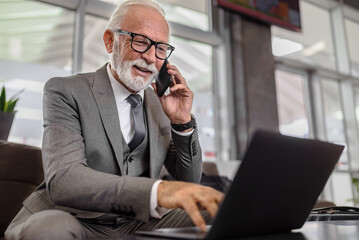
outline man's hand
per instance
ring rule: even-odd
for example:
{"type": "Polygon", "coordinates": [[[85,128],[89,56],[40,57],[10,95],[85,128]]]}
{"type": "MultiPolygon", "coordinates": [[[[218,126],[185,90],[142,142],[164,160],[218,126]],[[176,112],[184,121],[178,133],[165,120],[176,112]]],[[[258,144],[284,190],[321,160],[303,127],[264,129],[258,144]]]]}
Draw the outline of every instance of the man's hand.
{"type": "Polygon", "coordinates": [[[159,206],[169,209],[176,208],[182,208],[188,213],[195,225],[199,227],[201,231],[206,231],[206,224],[201,214],[200,215],[200,210],[207,210],[212,217],[216,215],[219,205],[223,199],[224,195],[220,192],[212,188],[203,186],[197,184],[184,182],[174,181],[162,181],[158,187],[158,202],[159,206]]]}
{"type": "MultiPolygon", "coordinates": [[[[173,83],[170,89],[170,93],[159,98],[165,113],[172,123],[179,124],[183,124],[188,122],[192,119],[190,115],[192,106],[193,98],[193,92],[189,88],[185,80],[178,70],[176,66],[167,63],[168,73],[173,76],[173,83]]],[[[156,92],[156,87],[155,83],[152,83],[152,86],[156,92]]]]}

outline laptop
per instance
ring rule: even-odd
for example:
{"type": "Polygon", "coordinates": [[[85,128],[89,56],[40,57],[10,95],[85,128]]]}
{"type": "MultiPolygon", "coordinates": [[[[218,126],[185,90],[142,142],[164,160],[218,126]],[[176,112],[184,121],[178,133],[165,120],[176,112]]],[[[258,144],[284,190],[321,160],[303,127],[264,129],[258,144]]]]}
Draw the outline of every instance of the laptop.
{"type": "Polygon", "coordinates": [[[197,227],[185,228],[166,228],[149,231],[139,231],[135,234],[168,238],[191,239],[223,239],[286,232],[302,227],[323,189],[343,150],[343,146],[316,140],[304,139],[282,135],[274,132],[259,130],[254,134],[240,166],[212,224],[205,233],[201,233],[197,227]]]}

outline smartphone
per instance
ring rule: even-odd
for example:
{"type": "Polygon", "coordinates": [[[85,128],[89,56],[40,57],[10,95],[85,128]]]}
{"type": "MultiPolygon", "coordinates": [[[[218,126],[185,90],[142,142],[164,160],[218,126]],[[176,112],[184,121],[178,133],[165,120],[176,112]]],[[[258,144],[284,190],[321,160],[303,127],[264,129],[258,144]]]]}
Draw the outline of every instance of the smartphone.
{"type": "Polygon", "coordinates": [[[156,82],[157,95],[160,97],[164,96],[163,95],[170,86],[172,82],[172,75],[167,72],[168,68],[165,66],[169,63],[168,62],[166,59],[165,61],[159,72],[158,79],[157,77],[155,84],[156,82]]]}

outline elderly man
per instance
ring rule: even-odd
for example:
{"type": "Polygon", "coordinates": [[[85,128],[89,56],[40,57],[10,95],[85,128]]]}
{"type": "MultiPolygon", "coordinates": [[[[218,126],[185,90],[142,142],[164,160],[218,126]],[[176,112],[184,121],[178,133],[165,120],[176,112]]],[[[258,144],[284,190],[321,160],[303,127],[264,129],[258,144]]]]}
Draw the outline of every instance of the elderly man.
{"type": "Polygon", "coordinates": [[[150,0],[128,0],[118,7],[111,17],[109,25],[103,36],[105,47],[111,58],[111,62],[93,73],[86,73],[64,78],[53,78],[46,83],[44,95],[44,124],[43,157],[45,180],[24,202],[24,206],[9,226],[5,234],[6,239],[79,239],[93,237],[105,237],[123,234],[132,234],[137,230],[149,230],[161,227],[174,227],[196,225],[204,231],[206,220],[215,215],[223,196],[219,191],[188,182],[199,182],[201,174],[201,153],[195,120],[191,113],[193,94],[175,65],[167,64],[168,72],[174,79],[169,94],[159,98],[156,94],[156,85],[152,83],[153,89],[147,88],[157,76],[159,70],[175,48],[168,44],[170,28],[164,17],[163,9],[150,0]],[[157,179],[163,165],[174,178],[181,181],[161,181],[157,179]]]}

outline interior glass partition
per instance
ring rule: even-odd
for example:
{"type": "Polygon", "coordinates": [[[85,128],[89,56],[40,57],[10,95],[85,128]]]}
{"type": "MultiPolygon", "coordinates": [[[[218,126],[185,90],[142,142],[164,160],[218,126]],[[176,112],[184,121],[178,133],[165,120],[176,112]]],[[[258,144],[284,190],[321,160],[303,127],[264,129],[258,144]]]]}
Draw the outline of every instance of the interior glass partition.
{"type": "MultiPolygon", "coordinates": [[[[340,95],[339,84],[337,80],[326,78],[322,78],[321,81],[324,106],[325,125],[327,141],[328,141],[344,145],[346,146],[346,141],[344,125],[344,119],[341,97],[340,95]]],[[[337,168],[340,170],[349,170],[348,157],[348,152],[346,147],[343,152],[338,163],[337,168]]]]}
{"type": "Polygon", "coordinates": [[[10,132],[9,141],[23,143],[36,146],[41,146],[42,138],[42,95],[45,82],[50,78],[56,76],[65,76],[70,75],[71,68],[72,42],[74,19],[74,13],[66,9],[38,2],[18,0],[19,1],[0,1],[0,86],[4,85],[7,89],[7,96],[11,96],[23,89],[24,91],[19,96],[19,100],[16,108],[17,112],[10,132]]]}
{"type": "Polygon", "coordinates": [[[331,23],[329,11],[312,4],[305,1],[300,1],[301,18],[302,26],[302,32],[295,32],[287,30],[274,26],[271,27],[272,35],[272,44],[273,54],[276,56],[291,59],[311,65],[318,66],[335,70],[336,66],[333,42],[331,23]]]}
{"type": "Polygon", "coordinates": [[[359,77],[359,46],[358,42],[359,36],[359,23],[346,19],[345,22],[346,31],[347,37],[348,49],[351,65],[351,72],[354,77],[359,77]]]}
{"type": "Polygon", "coordinates": [[[170,62],[177,66],[181,73],[185,78],[189,86],[194,93],[194,100],[192,108],[192,112],[195,114],[199,130],[199,137],[201,144],[204,160],[214,160],[217,156],[217,148],[215,142],[215,134],[214,111],[213,75],[212,68],[213,50],[211,45],[191,41],[176,37],[172,37],[172,43],[176,48],[176,49],[171,56],[170,62]]]}
{"type": "MultiPolygon", "coordinates": [[[[211,21],[209,13],[208,15],[209,10],[209,6],[210,1],[206,0],[183,0],[179,1],[175,0],[153,0],[157,3],[164,9],[167,20],[172,22],[206,31],[210,30],[212,26],[210,25],[211,21]]],[[[121,4],[124,0],[101,0],[99,1],[107,2],[111,3],[117,6],[117,5],[121,4]]]]}
{"type": "Polygon", "coordinates": [[[166,18],[170,21],[202,30],[207,31],[211,29],[210,21],[208,13],[208,5],[209,1],[205,0],[195,0],[197,1],[189,0],[183,0],[179,1],[173,0],[155,0],[164,10],[166,14],[166,18]]]}
{"type": "Polygon", "coordinates": [[[70,58],[72,51],[72,41],[74,18],[73,12],[65,9],[47,4],[31,1],[19,0],[17,1],[0,1],[0,58],[21,62],[55,66],[62,68],[71,66],[70,58]]]}
{"type": "Polygon", "coordinates": [[[334,172],[331,177],[331,180],[333,188],[334,194],[334,198],[333,200],[337,206],[353,206],[354,202],[352,201],[353,197],[352,185],[351,180],[351,176],[349,173],[345,172],[334,172]]]}
{"type": "Polygon", "coordinates": [[[275,72],[276,89],[277,95],[277,100],[279,120],[279,129],[281,133],[298,137],[307,138],[310,136],[310,132],[308,116],[306,107],[304,85],[306,80],[304,75],[297,73],[285,71],[277,69],[275,72]]]}
{"type": "Polygon", "coordinates": [[[359,47],[358,43],[359,31],[358,9],[350,7],[344,2],[329,0],[300,0],[300,6],[301,12],[302,32],[293,32],[273,26],[271,27],[272,37],[272,50],[280,68],[277,69],[276,76],[278,106],[280,126],[280,132],[288,134],[283,128],[291,119],[288,115],[294,119],[295,114],[303,118],[303,112],[307,114],[309,125],[309,137],[340,144],[346,147],[323,193],[324,198],[333,202],[338,205],[354,205],[351,199],[357,195],[353,190],[352,177],[357,175],[359,140],[359,89],[358,85],[359,69],[359,47]],[[294,93],[285,95],[289,90],[285,88],[291,81],[279,81],[283,78],[281,71],[287,68],[300,72],[304,72],[303,77],[307,84],[302,90],[299,86],[294,93]],[[307,111],[303,111],[302,104],[292,105],[296,110],[294,115],[289,115],[290,111],[285,105],[290,105],[293,98],[302,93],[304,89],[304,106],[307,111]]]}
{"type": "MultiPolygon", "coordinates": [[[[358,131],[359,131],[359,87],[358,85],[354,85],[354,89],[355,103],[355,113],[357,125],[358,131]]],[[[357,133],[359,134],[359,132],[357,133]]]]}
{"type": "Polygon", "coordinates": [[[83,48],[82,72],[86,72],[95,71],[109,61],[109,55],[106,50],[103,40],[103,35],[106,29],[107,29],[108,21],[109,20],[89,15],[85,15],[84,33],[83,48]]]}

